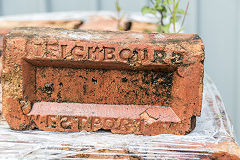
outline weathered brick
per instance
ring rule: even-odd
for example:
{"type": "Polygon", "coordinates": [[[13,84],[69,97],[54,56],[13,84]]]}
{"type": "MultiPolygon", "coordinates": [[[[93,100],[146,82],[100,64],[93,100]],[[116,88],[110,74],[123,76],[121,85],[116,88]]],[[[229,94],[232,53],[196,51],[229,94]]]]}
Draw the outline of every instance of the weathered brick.
{"type": "Polygon", "coordinates": [[[42,130],[55,131],[77,132],[82,130],[93,131],[101,129],[110,130],[114,133],[154,135],[166,133],[175,134],[187,134],[196,126],[196,116],[200,116],[202,98],[204,47],[199,36],[191,34],[151,34],[127,32],[106,32],[37,28],[17,28],[4,38],[3,69],[2,77],[3,83],[3,113],[11,128],[19,130],[38,128],[42,130]]]}
{"type": "Polygon", "coordinates": [[[130,30],[136,32],[157,32],[158,25],[155,23],[140,22],[138,21],[132,21],[131,28],[130,30]]]}
{"type": "Polygon", "coordinates": [[[124,18],[125,19],[121,19],[118,23],[118,20],[116,18],[110,17],[104,16],[106,17],[101,16],[93,15],[95,16],[90,16],[87,20],[87,21],[83,23],[84,24],[80,26],[79,29],[89,30],[106,31],[119,31],[120,29],[120,28],[125,31],[127,31],[131,29],[131,21],[128,20],[124,18]]]}
{"type": "Polygon", "coordinates": [[[43,27],[58,28],[73,29],[77,29],[82,25],[83,21],[79,20],[33,20],[29,21],[15,20],[8,20],[4,21],[1,21],[0,25],[0,29],[12,29],[16,27],[43,27]]]}
{"type": "MultiPolygon", "coordinates": [[[[31,21],[1,21],[0,26],[0,73],[2,70],[2,63],[1,58],[3,47],[3,36],[11,31],[11,29],[15,28],[16,27],[43,27],[58,28],[73,29],[77,29],[81,26],[83,22],[80,20],[35,20],[31,21]]],[[[1,109],[0,111],[1,113],[1,109]]]]}

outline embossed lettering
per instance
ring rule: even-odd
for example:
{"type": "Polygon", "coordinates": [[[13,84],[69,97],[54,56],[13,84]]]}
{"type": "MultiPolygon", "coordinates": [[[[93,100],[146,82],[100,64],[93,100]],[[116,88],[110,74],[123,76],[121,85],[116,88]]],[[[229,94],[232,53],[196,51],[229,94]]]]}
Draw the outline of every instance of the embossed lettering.
{"type": "Polygon", "coordinates": [[[143,132],[144,122],[145,121],[138,119],[134,120],[133,119],[133,124],[132,128],[133,126],[133,131],[136,133],[140,133],[142,130],[143,132]]]}
{"type": "Polygon", "coordinates": [[[104,47],[105,60],[111,60],[115,59],[115,54],[114,56],[115,48],[104,47]]]}
{"type": "Polygon", "coordinates": [[[168,64],[164,61],[166,57],[166,52],[161,50],[155,50],[154,53],[154,61],[155,63],[168,64]]]}
{"type": "Polygon", "coordinates": [[[85,59],[86,53],[86,51],[85,51],[83,46],[76,46],[71,50],[73,51],[71,51],[73,56],[75,57],[73,58],[80,59],[85,59]]]}
{"type": "Polygon", "coordinates": [[[134,119],[136,120],[128,119],[121,119],[111,118],[91,117],[82,117],[68,116],[64,116],[48,115],[44,118],[42,118],[42,120],[40,115],[30,115],[29,119],[33,124],[33,122],[37,125],[43,125],[48,128],[50,129],[54,129],[74,131],[80,131],[84,130],[89,131],[96,131],[100,129],[112,130],[116,131],[140,134],[144,129],[144,121],[141,119],[134,119]]]}
{"type": "Polygon", "coordinates": [[[35,117],[35,115],[31,115],[29,118],[29,121],[38,123],[40,119],[40,115],[36,115],[35,117]]]}
{"type": "Polygon", "coordinates": [[[148,59],[148,50],[146,48],[142,50],[139,50],[139,55],[138,56],[139,60],[143,61],[147,61],[148,59]]]}
{"type": "Polygon", "coordinates": [[[121,60],[126,61],[132,57],[133,55],[133,51],[132,53],[130,49],[124,49],[120,51],[119,56],[121,60]]]}
{"type": "Polygon", "coordinates": [[[182,54],[173,52],[172,54],[171,63],[174,64],[181,64],[184,62],[182,61],[184,57],[183,56],[182,54]]]}
{"type": "Polygon", "coordinates": [[[129,119],[122,119],[121,121],[120,130],[126,132],[130,130],[131,124],[129,119]]]}
{"type": "Polygon", "coordinates": [[[53,128],[57,128],[57,120],[56,116],[49,115],[48,114],[46,118],[47,124],[46,122],[46,127],[53,128]]]}
{"type": "Polygon", "coordinates": [[[104,51],[101,47],[100,49],[97,45],[97,47],[88,47],[88,59],[90,60],[103,61],[104,59],[104,51]]]}
{"type": "Polygon", "coordinates": [[[105,119],[104,122],[103,126],[105,130],[106,129],[112,129],[114,126],[115,121],[112,117],[111,119],[109,118],[110,119],[105,119]]]}
{"type": "Polygon", "coordinates": [[[60,49],[62,56],[62,58],[66,59],[72,55],[72,50],[75,46],[75,42],[71,41],[60,41],[59,43],[60,49]]]}
{"type": "Polygon", "coordinates": [[[139,61],[140,62],[152,62],[162,64],[183,64],[183,60],[184,58],[182,54],[173,52],[167,52],[161,49],[155,50],[153,56],[149,55],[149,48],[140,48],[136,47],[132,48],[121,48],[117,49],[117,51],[115,47],[108,47],[100,45],[76,42],[72,41],[60,41],[59,44],[55,41],[51,41],[46,44],[45,42],[41,44],[37,43],[32,46],[30,45],[28,49],[29,52],[35,52],[35,55],[41,55],[47,57],[54,57],[58,58],[62,57],[63,59],[78,60],[106,61],[135,62],[139,61]]]}
{"type": "Polygon", "coordinates": [[[102,120],[99,118],[96,117],[92,118],[92,127],[93,131],[95,131],[102,128],[102,120]]]}
{"type": "Polygon", "coordinates": [[[47,49],[47,51],[46,56],[49,57],[53,57],[60,58],[61,57],[60,54],[58,44],[59,43],[55,40],[50,41],[48,42],[46,47],[47,49]]]}
{"type": "Polygon", "coordinates": [[[60,116],[60,127],[64,129],[71,129],[72,127],[71,121],[71,117],[65,116],[60,116]]]}
{"type": "Polygon", "coordinates": [[[78,128],[79,130],[83,130],[90,131],[91,129],[91,118],[83,117],[79,117],[78,120],[78,128]]]}
{"type": "Polygon", "coordinates": [[[42,56],[43,52],[43,47],[41,43],[39,44],[40,43],[35,43],[35,44],[31,46],[29,44],[28,48],[28,52],[32,52],[33,53],[37,56],[42,56]]]}

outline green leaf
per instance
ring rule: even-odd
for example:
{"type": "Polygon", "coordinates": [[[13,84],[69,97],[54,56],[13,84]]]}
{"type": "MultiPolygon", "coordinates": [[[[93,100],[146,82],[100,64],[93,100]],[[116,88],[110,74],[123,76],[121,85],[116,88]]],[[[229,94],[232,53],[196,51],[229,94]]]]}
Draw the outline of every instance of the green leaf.
{"type": "Polygon", "coordinates": [[[163,0],[162,5],[167,5],[169,3],[165,0],[163,0]]]}
{"type": "Polygon", "coordinates": [[[174,26],[173,27],[174,32],[180,32],[184,29],[182,28],[179,30],[176,29],[176,23],[181,19],[183,19],[182,26],[186,16],[190,0],[188,0],[188,4],[187,5],[186,10],[180,9],[180,2],[183,2],[180,0],[148,0],[152,2],[152,7],[143,7],[142,9],[142,13],[143,15],[149,13],[147,14],[152,14],[156,16],[158,19],[158,26],[157,31],[160,32],[169,33],[170,27],[170,26],[174,26]],[[168,23],[168,18],[170,18],[168,23]],[[159,14],[156,14],[157,13],[159,14]]]}
{"type": "Polygon", "coordinates": [[[161,25],[158,26],[157,31],[157,32],[164,33],[169,33],[170,27],[170,23],[168,24],[163,26],[161,25]]]}
{"type": "Polygon", "coordinates": [[[169,11],[172,15],[172,11],[170,7],[168,6],[167,6],[169,10],[169,11]]]}
{"type": "Polygon", "coordinates": [[[159,5],[156,7],[156,9],[161,11],[165,8],[161,5],[159,5]]]}
{"type": "Polygon", "coordinates": [[[163,33],[162,30],[162,26],[160,24],[157,28],[157,32],[162,33],[163,33]]]}
{"type": "Polygon", "coordinates": [[[156,2],[154,5],[154,9],[158,8],[158,4],[156,2]]]}
{"type": "Polygon", "coordinates": [[[170,5],[173,4],[173,0],[166,0],[166,5],[170,5]]]}
{"type": "Polygon", "coordinates": [[[119,29],[121,31],[125,30],[123,28],[123,27],[120,26],[119,29]]]}
{"type": "Polygon", "coordinates": [[[141,11],[143,15],[147,14],[148,13],[156,15],[154,14],[156,14],[156,10],[155,10],[152,8],[146,6],[144,7],[143,7],[141,11]]]}
{"type": "Polygon", "coordinates": [[[180,1],[181,0],[178,0],[175,6],[176,10],[178,8],[180,1]]]}
{"type": "Polygon", "coordinates": [[[181,9],[182,10],[177,10],[177,13],[180,14],[185,14],[185,11],[181,9]]]}
{"type": "Polygon", "coordinates": [[[144,32],[147,33],[151,33],[151,31],[147,29],[145,29],[144,32]]]}
{"type": "Polygon", "coordinates": [[[182,28],[176,33],[179,33],[185,29],[186,28],[182,28]]]}

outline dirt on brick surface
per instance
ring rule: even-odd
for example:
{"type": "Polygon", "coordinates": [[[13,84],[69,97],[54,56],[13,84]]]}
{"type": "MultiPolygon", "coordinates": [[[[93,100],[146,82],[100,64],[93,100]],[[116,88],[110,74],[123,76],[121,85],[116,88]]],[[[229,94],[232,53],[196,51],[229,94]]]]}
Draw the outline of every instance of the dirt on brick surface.
{"type": "Polygon", "coordinates": [[[11,128],[19,130],[38,128],[42,130],[76,132],[83,130],[94,131],[101,129],[110,130],[114,133],[154,135],[166,133],[177,134],[186,134],[195,128],[196,116],[200,116],[202,99],[202,91],[204,51],[203,43],[197,35],[189,34],[151,34],[128,32],[113,32],[107,31],[103,32],[41,28],[20,28],[14,30],[6,36],[4,41],[5,45],[3,57],[3,100],[3,112],[11,128]]]}
{"type": "Polygon", "coordinates": [[[224,152],[215,152],[217,153],[213,153],[213,154],[209,156],[210,157],[206,159],[208,160],[240,160],[240,158],[238,156],[229,154],[230,153],[224,152]]]}

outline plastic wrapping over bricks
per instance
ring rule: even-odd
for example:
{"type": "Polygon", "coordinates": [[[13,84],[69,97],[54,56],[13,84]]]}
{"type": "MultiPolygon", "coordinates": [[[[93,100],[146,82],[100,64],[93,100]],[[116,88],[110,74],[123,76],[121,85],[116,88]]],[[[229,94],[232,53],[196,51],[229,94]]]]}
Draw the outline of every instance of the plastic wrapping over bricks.
{"type": "Polygon", "coordinates": [[[41,28],[17,28],[4,37],[4,43],[2,83],[3,87],[3,113],[11,129],[20,130],[39,128],[39,130],[73,132],[85,131],[109,130],[113,133],[153,135],[162,134],[187,134],[194,129],[196,122],[196,116],[200,116],[202,99],[203,79],[204,46],[199,36],[191,34],[172,34],[120,32],[105,32],[41,28]]]}

